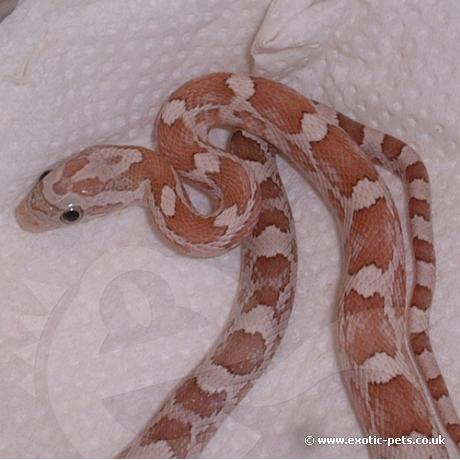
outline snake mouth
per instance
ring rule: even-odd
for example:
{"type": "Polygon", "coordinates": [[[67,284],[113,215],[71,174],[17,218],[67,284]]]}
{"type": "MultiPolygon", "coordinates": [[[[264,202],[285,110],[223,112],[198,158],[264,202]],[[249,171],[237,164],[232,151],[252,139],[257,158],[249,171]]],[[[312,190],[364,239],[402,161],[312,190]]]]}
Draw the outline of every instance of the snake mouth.
{"type": "Polygon", "coordinates": [[[27,199],[23,199],[20,203],[15,210],[15,214],[16,220],[20,227],[24,230],[29,232],[38,233],[56,228],[48,223],[46,223],[42,220],[31,210],[27,199]]]}

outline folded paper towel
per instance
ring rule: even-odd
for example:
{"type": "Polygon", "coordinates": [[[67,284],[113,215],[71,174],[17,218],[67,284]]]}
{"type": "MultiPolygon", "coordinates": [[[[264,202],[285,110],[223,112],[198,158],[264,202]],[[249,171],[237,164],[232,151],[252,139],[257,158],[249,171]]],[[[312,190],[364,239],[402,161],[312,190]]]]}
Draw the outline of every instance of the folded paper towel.
{"type": "MultiPolygon", "coordinates": [[[[202,356],[222,327],[238,282],[239,251],[216,260],[194,260],[173,253],[156,238],[141,210],[133,209],[88,224],[42,235],[23,234],[14,223],[13,208],[24,191],[49,164],[87,145],[106,142],[153,145],[151,126],[161,103],[173,89],[193,76],[219,70],[251,71],[248,53],[251,49],[256,71],[282,80],[302,92],[412,143],[425,159],[433,182],[435,231],[439,264],[432,330],[435,348],[452,392],[460,405],[460,364],[454,359],[460,333],[455,326],[455,280],[460,258],[454,242],[459,218],[459,169],[456,107],[460,96],[453,77],[460,68],[460,55],[449,43],[458,43],[460,8],[457,1],[293,1],[219,1],[123,0],[79,0],[68,2],[22,0],[13,14],[0,23],[0,134],[2,141],[0,213],[2,261],[0,284],[4,299],[0,315],[0,456],[112,456],[128,441],[174,384],[202,356]]],[[[339,247],[332,218],[300,176],[280,162],[294,210],[300,250],[299,285],[293,317],[285,340],[270,369],[209,444],[204,456],[303,457],[366,457],[365,446],[304,446],[304,435],[352,436],[360,433],[344,391],[335,360],[333,340],[334,296],[340,272],[339,247]]],[[[386,175],[401,204],[399,181],[386,175]]]]}

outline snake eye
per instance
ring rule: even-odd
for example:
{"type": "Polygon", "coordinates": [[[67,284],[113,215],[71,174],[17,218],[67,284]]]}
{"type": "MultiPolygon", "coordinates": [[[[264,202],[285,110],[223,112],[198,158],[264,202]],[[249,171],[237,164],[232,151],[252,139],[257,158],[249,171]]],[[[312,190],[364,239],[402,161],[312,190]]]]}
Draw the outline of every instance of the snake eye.
{"type": "Polygon", "coordinates": [[[51,170],[47,170],[43,172],[40,176],[38,180],[39,181],[40,181],[45,177],[51,172],[51,170]]]}
{"type": "Polygon", "coordinates": [[[83,213],[82,209],[80,207],[76,207],[70,206],[68,210],[64,212],[61,216],[61,221],[65,223],[73,223],[77,221],[82,217],[83,213]]]}

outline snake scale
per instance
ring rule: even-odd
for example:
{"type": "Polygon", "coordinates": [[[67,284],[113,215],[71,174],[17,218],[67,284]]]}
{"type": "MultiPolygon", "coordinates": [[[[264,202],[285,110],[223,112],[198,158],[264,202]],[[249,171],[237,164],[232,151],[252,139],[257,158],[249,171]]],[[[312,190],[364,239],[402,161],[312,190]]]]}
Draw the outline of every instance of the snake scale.
{"type": "MultiPolygon", "coordinates": [[[[432,351],[428,333],[429,314],[435,279],[435,258],[431,223],[429,178],[425,167],[417,153],[402,141],[362,125],[274,81],[242,74],[215,73],[192,80],[174,92],[161,109],[156,126],[157,152],[138,146],[99,145],[87,148],[46,171],[15,211],[20,225],[30,231],[49,230],[95,217],[132,204],[145,205],[162,235],[183,252],[198,256],[216,256],[242,243],[242,261],[238,295],[227,324],[213,348],[171,394],[119,457],[197,457],[226,417],[251,388],[281,343],[293,304],[296,276],[296,248],[293,222],[285,193],[276,168],[275,155],[281,153],[293,163],[329,206],[340,229],[343,248],[343,274],[338,306],[338,344],[343,378],[364,434],[383,438],[407,436],[414,440],[435,437],[440,433],[438,419],[454,441],[460,444],[460,423],[432,351]],[[412,248],[415,260],[413,293],[408,303],[406,297],[405,256],[400,222],[389,192],[373,165],[381,165],[400,177],[406,188],[412,248]],[[213,212],[203,216],[192,207],[182,180],[204,189],[214,200],[213,212]],[[207,139],[211,129],[224,126],[236,129],[227,153],[213,145],[207,139]],[[427,389],[437,410],[434,414],[423,388],[427,389]]],[[[370,445],[369,452],[372,457],[448,457],[445,445],[414,443],[410,445],[370,445]]]]}

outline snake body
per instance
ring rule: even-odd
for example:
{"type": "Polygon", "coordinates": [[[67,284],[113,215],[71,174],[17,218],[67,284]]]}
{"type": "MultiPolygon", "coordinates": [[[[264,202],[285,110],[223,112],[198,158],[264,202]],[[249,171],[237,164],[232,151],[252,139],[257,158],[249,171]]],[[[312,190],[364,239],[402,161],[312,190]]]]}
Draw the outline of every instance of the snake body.
{"type": "MultiPolygon", "coordinates": [[[[184,252],[204,256],[218,255],[244,241],[239,292],[231,318],[213,349],[170,395],[133,441],[120,453],[120,457],[195,457],[200,453],[223,420],[251,388],[280,343],[292,306],[295,282],[296,252],[292,219],[273,158],[274,151],[284,154],[303,174],[333,211],[341,232],[343,247],[343,276],[338,305],[339,352],[344,381],[365,435],[386,438],[434,439],[440,431],[436,417],[424,392],[424,380],[442,423],[455,442],[460,443],[460,424],[432,351],[428,334],[428,314],[434,286],[435,262],[431,224],[429,183],[426,169],[414,150],[399,140],[366,127],[273,81],[245,75],[221,73],[208,75],[188,82],[169,97],[156,121],[157,153],[138,146],[93,146],[73,156],[44,175],[16,210],[21,226],[32,231],[49,230],[73,221],[81,221],[136,202],[146,206],[163,236],[184,252]],[[414,289],[410,303],[406,305],[406,282],[404,252],[400,222],[389,192],[372,163],[379,163],[401,177],[408,191],[408,208],[415,260],[414,289]],[[194,211],[182,185],[181,178],[201,187],[215,199],[214,211],[206,217],[194,211]],[[228,153],[209,143],[209,130],[222,125],[245,131],[236,133],[228,153]]],[[[410,445],[369,445],[369,453],[376,457],[447,457],[445,446],[418,442],[410,445]]]]}

